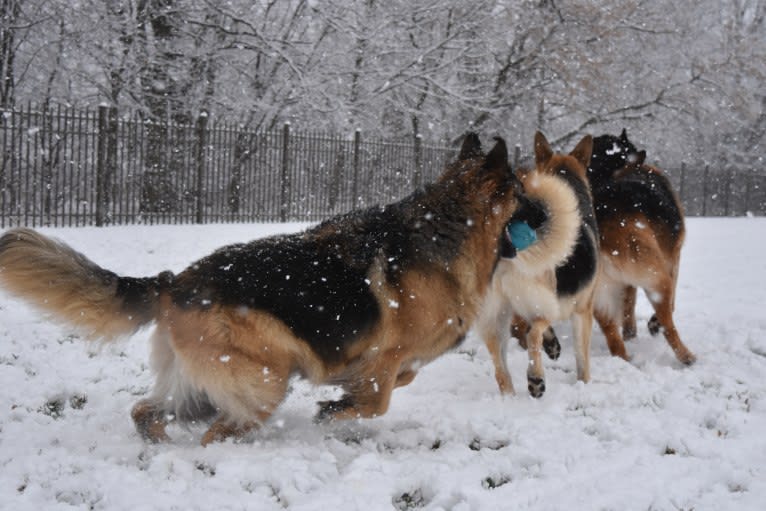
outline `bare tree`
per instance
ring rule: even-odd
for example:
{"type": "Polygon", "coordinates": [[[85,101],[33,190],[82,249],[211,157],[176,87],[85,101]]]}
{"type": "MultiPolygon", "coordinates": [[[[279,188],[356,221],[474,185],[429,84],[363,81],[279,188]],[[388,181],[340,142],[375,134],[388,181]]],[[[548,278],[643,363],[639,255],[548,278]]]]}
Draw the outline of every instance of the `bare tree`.
{"type": "Polygon", "coordinates": [[[15,64],[17,48],[17,39],[16,34],[20,27],[21,4],[23,0],[3,0],[0,3],[0,107],[7,108],[14,104],[15,80],[15,64]]]}
{"type": "MultiPolygon", "coordinates": [[[[270,130],[288,121],[307,128],[353,133],[357,129],[391,138],[451,143],[468,128],[501,135],[528,148],[533,130],[543,128],[558,145],[585,132],[618,131],[625,127],[654,154],[666,160],[686,158],[747,162],[763,152],[766,95],[760,89],[766,75],[765,0],[700,1],[690,5],[664,0],[624,0],[616,3],[593,0],[426,0],[418,3],[402,0],[267,0],[256,2],[248,0],[0,0],[0,105],[7,107],[19,101],[74,105],[106,104],[140,110],[145,119],[190,124],[202,110],[217,118],[236,118],[249,130],[270,130]]],[[[250,135],[237,140],[237,169],[255,155],[250,135]]],[[[167,164],[149,156],[148,168],[163,172],[167,164]]],[[[156,127],[150,138],[160,143],[170,135],[156,127]]],[[[230,189],[238,189],[236,170],[230,189]]]]}

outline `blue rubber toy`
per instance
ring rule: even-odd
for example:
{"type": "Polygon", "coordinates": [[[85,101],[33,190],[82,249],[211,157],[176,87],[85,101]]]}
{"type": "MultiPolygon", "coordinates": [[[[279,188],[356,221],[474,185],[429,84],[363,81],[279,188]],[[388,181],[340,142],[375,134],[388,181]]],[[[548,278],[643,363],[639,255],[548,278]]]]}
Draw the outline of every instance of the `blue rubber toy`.
{"type": "Polygon", "coordinates": [[[518,250],[523,250],[533,244],[537,239],[536,232],[526,222],[514,220],[510,222],[506,227],[507,231],[510,236],[512,245],[518,250]]]}

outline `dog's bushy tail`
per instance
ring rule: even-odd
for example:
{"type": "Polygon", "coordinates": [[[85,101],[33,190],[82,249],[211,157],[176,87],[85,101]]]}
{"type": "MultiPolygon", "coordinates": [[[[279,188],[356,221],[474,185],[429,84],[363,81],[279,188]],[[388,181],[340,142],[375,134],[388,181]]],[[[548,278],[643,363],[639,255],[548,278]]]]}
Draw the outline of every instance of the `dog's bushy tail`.
{"type": "Polygon", "coordinates": [[[8,231],[0,237],[0,286],[49,313],[56,319],[75,327],[89,338],[107,341],[131,334],[158,316],[160,291],[173,279],[170,272],[147,278],[121,277],[99,266],[64,243],[47,237],[31,229],[19,228],[8,231]]]}
{"type": "Polygon", "coordinates": [[[578,200],[574,190],[564,181],[555,176],[532,171],[526,175],[523,181],[526,194],[529,198],[542,204],[546,212],[547,219],[537,231],[537,241],[524,250],[520,251],[513,261],[517,270],[530,275],[534,275],[553,270],[571,254],[576,244],[582,219],[578,207],[578,200]]]}

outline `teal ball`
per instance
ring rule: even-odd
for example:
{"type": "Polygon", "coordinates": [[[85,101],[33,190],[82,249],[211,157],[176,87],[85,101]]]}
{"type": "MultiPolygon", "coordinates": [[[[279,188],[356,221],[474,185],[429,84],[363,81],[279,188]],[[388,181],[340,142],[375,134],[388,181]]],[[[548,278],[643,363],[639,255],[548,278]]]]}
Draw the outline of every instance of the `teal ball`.
{"type": "Polygon", "coordinates": [[[523,250],[533,244],[537,239],[536,232],[525,221],[511,221],[506,228],[511,240],[511,242],[517,250],[523,250]]]}

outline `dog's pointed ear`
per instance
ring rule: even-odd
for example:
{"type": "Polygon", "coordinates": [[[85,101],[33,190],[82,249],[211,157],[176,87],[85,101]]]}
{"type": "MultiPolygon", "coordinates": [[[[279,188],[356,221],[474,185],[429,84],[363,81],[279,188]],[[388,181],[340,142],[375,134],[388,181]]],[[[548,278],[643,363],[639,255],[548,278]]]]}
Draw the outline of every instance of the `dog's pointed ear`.
{"type": "Polygon", "coordinates": [[[627,133],[625,128],[623,128],[623,129],[620,136],[620,141],[624,143],[625,144],[629,143],[629,141],[627,137],[627,133]]]}
{"type": "Polygon", "coordinates": [[[458,156],[458,161],[462,161],[483,155],[482,154],[481,143],[477,134],[473,132],[469,132],[465,136],[461,146],[460,152],[458,156]]]}
{"type": "Polygon", "coordinates": [[[577,145],[574,149],[570,154],[572,156],[582,164],[586,168],[589,166],[591,158],[593,146],[593,139],[591,135],[586,135],[577,145]]]}
{"type": "Polygon", "coordinates": [[[534,142],[535,162],[538,167],[543,166],[552,158],[554,154],[546,137],[540,131],[536,131],[534,138],[534,142]]]}
{"type": "Polygon", "coordinates": [[[644,164],[646,157],[646,150],[642,150],[635,153],[635,163],[636,165],[640,165],[644,164]]]}
{"type": "Polygon", "coordinates": [[[496,142],[495,145],[486,156],[484,164],[484,169],[497,169],[499,168],[504,169],[510,172],[510,166],[508,162],[508,152],[506,142],[500,137],[495,137],[496,142]]]}

